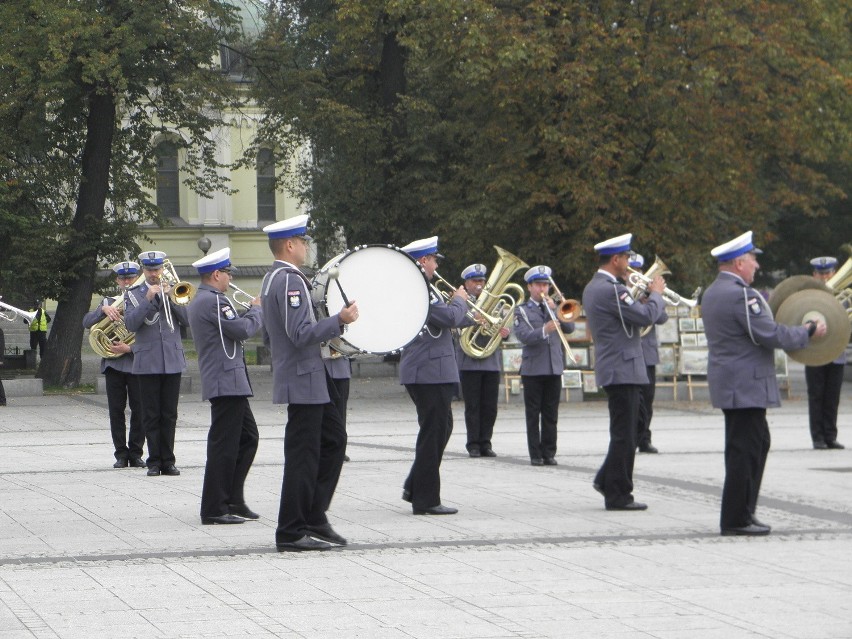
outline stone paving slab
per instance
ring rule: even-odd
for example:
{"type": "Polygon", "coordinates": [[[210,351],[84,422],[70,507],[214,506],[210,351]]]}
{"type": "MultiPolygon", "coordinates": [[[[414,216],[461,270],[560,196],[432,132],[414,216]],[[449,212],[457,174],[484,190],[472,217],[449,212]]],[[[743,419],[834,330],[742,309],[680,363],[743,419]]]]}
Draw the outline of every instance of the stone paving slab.
{"type": "MultiPolygon", "coordinates": [[[[721,415],[705,403],[658,402],[653,422],[654,440],[663,454],[636,456],[636,498],[650,503],[645,513],[607,512],[590,482],[606,451],[608,419],[604,402],[563,402],[560,412],[558,467],[531,468],[527,459],[522,405],[501,405],[494,441],[497,459],[469,459],[464,451],[463,404],[454,404],[456,427],[442,466],[443,499],[461,510],[453,517],[415,517],[399,494],[412,459],[416,428],[414,407],[393,379],[353,380],[349,419],[349,456],[329,516],[351,546],[323,554],[276,553],[273,544],[282,472],[284,407],[271,405],[269,374],[254,366],[255,398],[252,403],[262,439],[246,488],[248,503],[263,517],[239,526],[201,526],[198,511],[210,407],[188,392],[181,397],[176,450],[181,477],[148,478],[142,469],[112,469],[105,396],[87,395],[12,398],[0,415],[0,637],[255,637],[314,638],[695,637],[852,638],[852,501],[852,451],[813,451],[809,444],[806,401],[792,400],[770,414],[773,442],[760,502],[760,518],[773,526],[772,536],[756,540],[718,536],[719,497],[723,475],[721,415]]],[[[849,432],[852,396],[844,389],[840,435],[849,432]]]]}

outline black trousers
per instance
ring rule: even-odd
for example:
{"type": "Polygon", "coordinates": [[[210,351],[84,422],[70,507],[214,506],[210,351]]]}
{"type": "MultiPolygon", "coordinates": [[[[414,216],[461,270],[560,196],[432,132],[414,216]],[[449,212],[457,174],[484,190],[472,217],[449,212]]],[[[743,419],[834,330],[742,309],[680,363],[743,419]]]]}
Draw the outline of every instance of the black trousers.
{"type": "Polygon", "coordinates": [[[245,505],[244,483],[253,462],[258,446],[259,436],[256,422],[251,409],[248,396],[223,396],[211,399],[211,424],[207,441],[207,454],[201,500],[201,518],[212,517],[228,514],[228,504],[245,505]]]}
{"type": "Polygon", "coordinates": [[[325,404],[288,404],[288,419],[285,429],[284,450],[285,462],[276,535],[276,543],[292,542],[307,534],[306,526],[328,524],[326,515],[338,483],[346,447],[346,430],[335,404],[337,394],[329,379],[329,391],[332,401],[325,404]]]}
{"type": "MultiPolygon", "coordinates": [[[[347,418],[348,402],[350,388],[350,378],[338,379],[330,378],[335,388],[337,395],[331,398],[346,429],[347,418]]],[[[344,455],[347,449],[344,446],[344,455]]],[[[348,443],[348,434],[347,436],[347,445],[348,443]]]]}
{"type": "Polygon", "coordinates": [[[809,421],[811,434],[813,442],[834,442],[837,438],[837,417],[845,366],[846,365],[830,363],[825,365],[816,367],[805,366],[805,373],[808,395],[809,421]]]}
{"type": "Polygon", "coordinates": [[[605,505],[609,507],[620,507],[633,502],[633,472],[636,449],[636,427],[638,419],[641,385],[636,384],[606,385],[603,390],[607,393],[610,419],[610,440],[607,455],[595,478],[594,482],[603,488],[605,497],[605,505]]]}
{"type": "Polygon", "coordinates": [[[553,458],[557,450],[557,427],[559,402],[562,389],[560,375],[542,375],[538,376],[522,376],[528,447],[530,459],[553,458]]]}
{"type": "Polygon", "coordinates": [[[441,504],[440,489],[440,469],[443,453],[453,430],[452,398],[456,388],[455,382],[441,384],[406,384],[406,389],[415,404],[418,418],[419,430],[416,442],[414,462],[404,483],[404,489],[410,491],[413,509],[421,510],[441,504]]]}
{"type": "Polygon", "coordinates": [[[30,348],[34,350],[34,349],[38,348],[40,359],[44,357],[44,350],[46,346],[47,336],[47,331],[30,331],[30,348]]]}
{"type": "Polygon", "coordinates": [[[166,467],[175,463],[174,446],[178,404],[180,391],[181,373],[161,374],[135,375],[138,382],[142,407],[142,421],[149,452],[147,467],[166,467]]]}
{"type": "Polygon", "coordinates": [[[466,450],[491,450],[493,430],[497,415],[500,373],[496,371],[464,371],[459,372],[465,407],[465,422],[467,434],[466,450]]]}
{"type": "Polygon", "coordinates": [[[142,409],[139,398],[139,385],[134,375],[107,367],[104,373],[111,432],[116,460],[142,458],[145,439],[145,433],[142,423],[142,409]],[[128,434],[126,428],[125,409],[129,401],[130,409],[130,429],[128,434]]]}
{"type": "Polygon", "coordinates": [[[726,473],[722,496],[720,525],[722,529],[748,526],[756,510],[756,506],[763,474],[771,441],[765,408],[723,409],[725,420],[725,467],[726,473]]]}
{"type": "Polygon", "coordinates": [[[653,414],[653,406],[656,384],[655,365],[646,366],[649,383],[640,386],[640,395],[639,414],[637,430],[637,446],[640,447],[650,445],[652,436],[650,426],[653,414]]]}

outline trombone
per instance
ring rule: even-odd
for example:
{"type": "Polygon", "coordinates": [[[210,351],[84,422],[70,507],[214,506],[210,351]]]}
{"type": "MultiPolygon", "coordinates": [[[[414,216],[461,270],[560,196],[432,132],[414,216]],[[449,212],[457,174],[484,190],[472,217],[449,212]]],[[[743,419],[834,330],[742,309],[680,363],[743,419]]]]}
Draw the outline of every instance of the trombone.
{"type": "Polygon", "coordinates": [[[256,297],[236,286],[233,282],[229,282],[229,287],[235,290],[231,298],[235,304],[238,304],[248,310],[252,307],[251,301],[256,297]],[[245,298],[249,301],[239,299],[240,296],[245,298]]]}
{"type": "Polygon", "coordinates": [[[548,276],[548,281],[554,290],[555,297],[543,296],[545,300],[545,306],[551,318],[556,324],[556,330],[568,357],[573,363],[577,364],[577,359],[573,352],[561,327],[561,322],[570,322],[577,318],[581,311],[581,303],[574,299],[566,299],[557,286],[552,277],[548,276]],[[557,307],[557,313],[547,303],[551,299],[557,307]]]}
{"type": "MultiPolygon", "coordinates": [[[[24,318],[30,322],[34,321],[37,313],[23,310],[0,301],[0,308],[4,309],[11,314],[8,314],[0,311],[0,319],[12,322],[16,321],[19,316],[24,318]]],[[[2,299],[1,295],[0,299],[2,299]]]]}

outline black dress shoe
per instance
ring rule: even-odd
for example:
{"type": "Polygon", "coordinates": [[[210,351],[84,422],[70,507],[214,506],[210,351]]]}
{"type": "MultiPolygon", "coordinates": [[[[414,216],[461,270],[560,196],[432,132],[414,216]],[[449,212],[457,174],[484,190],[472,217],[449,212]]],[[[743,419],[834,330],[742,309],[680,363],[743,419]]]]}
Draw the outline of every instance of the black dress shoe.
{"type": "Polygon", "coordinates": [[[467,452],[469,452],[469,456],[472,458],[478,458],[482,456],[480,450],[478,449],[471,449],[467,452]]]}
{"type": "Polygon", "coordinates": [[[347,545],[348,541],[332,529],[331,524],[323,524],[314,526],[310,525],[306,526],[310,536],[331,543],[343,546],[347,545]]]}
{"type": "Polygon", "coordinates": [[[228,504],[229,514],[237,516],[246,519],[256,520],[259,519],[259,515],[253,511],[245,504],[228,504]]]}
{"type": "Polygon", "coordinates": [[[643,511],[647,509],[647,504],[635,501],[630,503],[619,506],[606,506],[606,510],[611,511],[643,511]]]}
{"type": "Polygon", "coordinates": [[[334,548],[335,546],[327,542],[305,535],[300,539],[290,542],[277,542],[276,547],[279,552],[296,551],[327,550],[334,548]]]}
{"type": "Polygon", "coordinates": [[[497,457],[497,455],[493,450],[489,448],[490,449],[483,449],[481,452],[481,456],[484,457],[492,458],[497,457]]]}
{"type": "Polygon", "coordinates": [[[542,466],[545,464],[544,463],[543,459],[539,458],[532,458],[530,462],[532,466],[542,466]]]}
{"type": "Polygon", "coordinates": [[[659,452],[656,447],[649,443],[650,444],[640,445],[638,448],[639,452],[646,453],[655,454],[659,452]]]}
{"type": "Polygon", "coordinates": [[[753,523],[743,527],[722,528],[721,533],[722,536],[761,536],[768,535],[770,531],[770,527],[759,525],[753,523]]]}
{"type": "Polygon", "coordinates": [[[162,468],[161,473],[162,475],[175,476],[180,476],[180,472],[173,464],[162,468]]]}
{"type": "Polygon", "coordinates": [[[128,460],[124,458],[118,458],[114,464],[113,463],[113,468],[124,468],[128,466],[128,460]]]}
{"type": "Polygon", "coordinates": [[[751,521],[750,523],[757,526],[765,528],[770,531],[771,531],[771,527],[770,526],[763,523],[753,516],[751,516],[751,521]]]}
{"type": "Polygon", "coordinates": [[[840,442],[834,441],[830,441],[832,442],[826,442],[826,445],[828,449],[845,449],[844,444],[843,446],[840,442]]]}
{"type": "Polygon", "coordinates": [[[828,445],[823,441],[814,441],[813,443],[813,447],[814,449],[823,450],[828,449],[828,445]]]}
{"type": "Polygon", "coordinates": [[[348,455],[344,455],[343,461],[346,462],[347,462],[351,461],[349,456],[348,455]]]}
{"type": "Polygon", "coordinates": [[[401,499],[405,501],[411,503],[412,499],[410,490],[404,489],[403,490],[401,499]]]}
{"type": "Polygon", "coordinates": [[[138,458],[131,458],[129,461],[129,465],[130,467],[139,468],[145,468],[146,466],[145,462],[140,458],[136,457],[138,458]]]}
{"type": "Polygon", "coordinates": [[[232,514],[227,514],[223,515],[210,517],[202,517],[202,525],[227,524],[241,524],[245,522],[245,520],[232,514]]]}
{"type": "Polygon", "coordinates": [[[161,473],[159,466],[153,466],[149,468],[147,472],[147,476],[159,476],[161,473]]]}
{"type": "Polygon", "coordinates": [[[439,504],[439,505],[423,509],[413,508],[413,514],[418,515],[448,515],[455,514],[459,511],[455,508],[449,507],[439,504]]]}
{"type": "Polygon", "coordinates": [[[557,461],[553,458],[544,458],[543,460],[543,464],[549,466],[554,466],[558,465],[557,461]]]}

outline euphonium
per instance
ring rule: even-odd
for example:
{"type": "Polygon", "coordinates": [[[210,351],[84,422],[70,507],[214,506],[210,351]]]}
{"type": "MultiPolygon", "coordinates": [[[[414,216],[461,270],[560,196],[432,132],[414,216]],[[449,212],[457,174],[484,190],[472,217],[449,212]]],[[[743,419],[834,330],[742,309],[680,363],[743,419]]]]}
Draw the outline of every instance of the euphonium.
{"type": "Polygon", "coordinates": [[[498,260],[476,303],[470,303],[472,312],[483,318],[482,323],[462,329],[460,337],[460,346],[467,355],[476,359],[483,359],[494,353],[500,346],[502,339],[500,331],[512,321],[515,306],[524,299],[524,292],[521,286],[508,282],[518,270],[530,267],[519,258],[498,246],[493,246],[498,254],[498,260]],[[511,295],[514,290],[515,296],[511,295]]]}
{"type": "MultiPolygon", "coordinates": [[[[110,348],[114,343],[121,342],[131,346],[135,340],[135,333],[129,331],[122,320],[112,321],[109,317],[105,317],[90,328],[89,341],[91,347],[100,356],[108,359],[122,356],[113,352],[110,348]]],[[[110,306],[124,313],[124,289],[110,306]]],[[[131,286],[126,288],[132,288],[142,283],[145,279],[144,272],[131,286]]]]}

